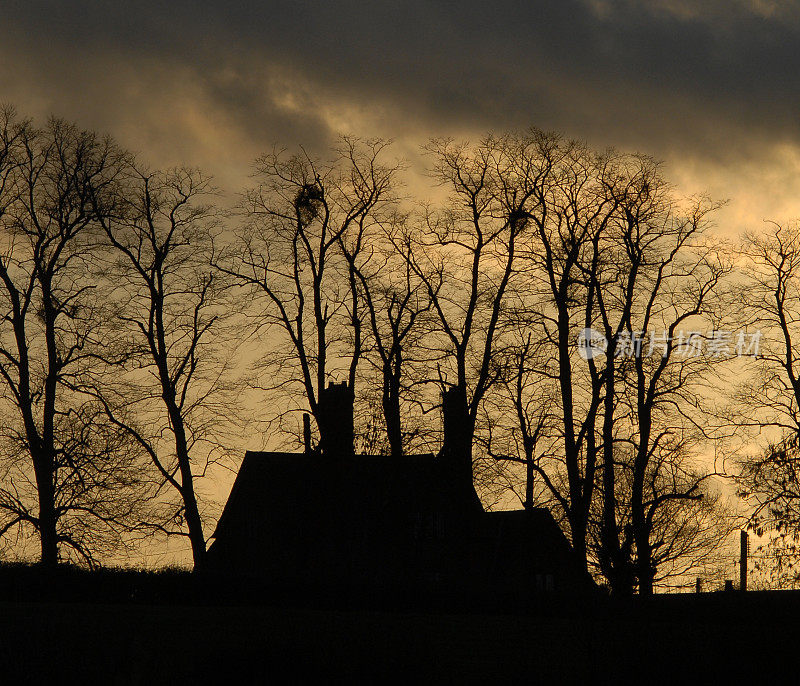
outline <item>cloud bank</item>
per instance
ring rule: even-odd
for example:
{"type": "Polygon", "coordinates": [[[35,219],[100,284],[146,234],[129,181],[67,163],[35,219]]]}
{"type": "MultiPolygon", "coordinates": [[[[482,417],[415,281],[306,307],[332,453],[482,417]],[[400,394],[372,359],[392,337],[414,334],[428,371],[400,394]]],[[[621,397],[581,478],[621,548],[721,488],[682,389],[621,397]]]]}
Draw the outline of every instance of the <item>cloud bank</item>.
{"type": "Polygon", "coordinates": [[[800,215],[800,50],[800,6],[796,2],[656,0],[594,0],[473,2],[295,3],[145,2],[117,4],[84,0],[73,2],[13,2],[6,5],[0,30],[0,100],[15,103],[22,112],[40,117],[53,113],[111,133],[155,164],[193,163],[208,168],[228,188],[244,184],[251,159],[274,143],[321,150],[338,131],[394,137],[399,151],[415,162],[418,144],[430,136],[474,137],[486,132],[533,125],[585,139],[599,147],[610,145],[647,152],[667,161],[669,174],[683,192],[705,191],[732,201],[717,222],[731,233],[768,217],[783,220],[800,215]]]}

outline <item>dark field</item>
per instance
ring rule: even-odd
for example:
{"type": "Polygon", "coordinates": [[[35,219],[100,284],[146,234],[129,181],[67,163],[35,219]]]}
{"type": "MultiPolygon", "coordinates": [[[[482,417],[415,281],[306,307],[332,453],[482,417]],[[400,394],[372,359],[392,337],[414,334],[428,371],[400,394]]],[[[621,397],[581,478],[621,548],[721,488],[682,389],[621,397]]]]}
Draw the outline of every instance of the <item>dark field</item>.
{"type": "Polygon", "coordinates": [[[501,683],[659,683],[680,678],[692,684],[709,675],[709,683],[723,683],[721,674],[744,674],[757,669],[762,676],[777,663],[797,664],[796,629],[800,595],[789,593],[710,594],[656,597],[649,602],[610,603],[607,599],[595,599],[583,605],[558,597],[516,613],[505,607],[503,614],[393,607],[376,610],[338,607],[330,599],[324,609],[314,609],[300,599],[257,596],[255,586],[221,589],[217,598],[209,584],[201,587],[187,573],[148,574],[67,572],[46,582],[38,571],[16,569],[12,574],[5,570],[0,605],[0,683],[175,684],[208,683],[380,683],[384,682],[501,683]],[[16,597],[27,582],[33,601],[16,597]]]}

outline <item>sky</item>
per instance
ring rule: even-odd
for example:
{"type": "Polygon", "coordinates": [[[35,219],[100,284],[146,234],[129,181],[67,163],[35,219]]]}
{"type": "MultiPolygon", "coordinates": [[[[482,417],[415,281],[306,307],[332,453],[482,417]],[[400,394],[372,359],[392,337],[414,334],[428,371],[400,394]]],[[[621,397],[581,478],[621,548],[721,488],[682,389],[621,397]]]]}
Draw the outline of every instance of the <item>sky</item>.
{"type": "Polygon", "coordinates": [[[800,2],[761,0],[497,0],[493,2],[359,2],[344,0],[251,3],[172,0],[130,2],[5,0],[0,23],[0,101],[41,122],[52,114],[113,136],[151,166],[195,165],[214,175],[219,186],[233,193],[248,184],[254,158],[275,146],[322,152],[342,133],[393,138],[396,155],[406,157],[423,188],[421,145],[431,137],[449,136],[462,140],[534,126],[584,140],[600,150],[609,146],[650,154],[664,161],[666,175],[683,195],[705,193],[728,204],[716,215],[716,231],[733,238],[746,229],[758,229],[766,219],[784,222],[800,217],[800,2]]]}
{"type": "Polygon", "coordinates": [[[682,194],[706,193],[729,204],[716,217],[717,230],[729,235],[759,227],[766,218],[784,222],[800,216],[800,3],[765,0],[558,0],[366,3],[350,1],[263,3],[184,1],[113,2],[12,0],[4,3],[0,35],[0,102],[15,104],[20,113],[40,120],[53,114],[112,135],[152,166],[187,164],[210,171],[224,189],[235,191],[247,184],[254,157],[275,145],[321,151],[341,133],[394,138],[396,152],[420,172],[419,145],[434,135],[474,140],[489,131],[520,130],[534,126],[588,141],[591,145],[647,153],[665,161],[667,175],[682,194]]]}

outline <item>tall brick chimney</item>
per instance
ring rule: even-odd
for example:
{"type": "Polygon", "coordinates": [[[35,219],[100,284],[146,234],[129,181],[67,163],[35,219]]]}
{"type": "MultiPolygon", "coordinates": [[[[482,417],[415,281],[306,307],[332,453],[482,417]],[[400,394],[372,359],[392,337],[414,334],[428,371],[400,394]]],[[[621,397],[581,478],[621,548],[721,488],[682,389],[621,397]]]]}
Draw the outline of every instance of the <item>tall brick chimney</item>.
{"type": "Polygon", "coordinates": [[[455,477],[472,485],[472,451],[470,421],[465,388],[456,385],[449,388],[442,394],[443,428],[444,436],[442,448],[439,455],[440,459],[446,462],[455,477]]]}
{"type": "Polygon", "coordinates": [[[338,456],[350,456],[354,454],[354,420],[353,413],[354,397],[353,392],[344,381],[338,384],[330,382],[328,387],[320,391],[318,402],[317,422],[320,433],[320,448],[323,455],[338,456]]]}

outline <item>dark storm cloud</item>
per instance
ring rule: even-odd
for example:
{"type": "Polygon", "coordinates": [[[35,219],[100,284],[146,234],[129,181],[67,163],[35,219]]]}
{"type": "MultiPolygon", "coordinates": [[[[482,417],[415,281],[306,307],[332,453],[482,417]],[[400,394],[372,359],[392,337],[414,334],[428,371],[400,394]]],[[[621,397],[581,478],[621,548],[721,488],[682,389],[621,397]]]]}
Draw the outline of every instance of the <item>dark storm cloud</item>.
{"type": "Polygon", "coordinates": [[[13,95],[31,90],[33,101],[67,115],[93,118],[89,124],[113,129],[140,107],[146,148],[184,143],[188,156],[194,143],[208,146],[207,156],[219,153],[204,137],[216,128],[232,149],[257,151],[271,141],[317,146],[360,112],[378,134],[423,136],[533,125],[560,130],[599,143],[633,147],[667,157],[703,158],[703,164],[725,165],[736,159],[755,159],[770,146],[800,142],[798,111],[800,88],[800,12],[796,3],[667,0],[639,1],[578,0],[506,2],[459,2],[304,2],[259,4],[195,2],[22,2],[7,4],[0,33],[0,87],[13,95]],[[184,111],[176,133],[174,119],[189,103],[206,118],[200,124],[184,111]]]}
{"type": "MultiPolygon", "coordinates": [[[[792,6],[729,2],[703,3],[701,12],[687,2],[614,2],[563,0],[556,2],[443,3],[417,2],[368,3],[362,2],[293,3],[145,2],[114,5],[104,2],[12,3],[5,32],[14,31],[35,61],[37,48],[60,49],[65,62],[77,54],[101,60],[110,52],[133,59],[154,57],[191,66],[225,105],[257,111],[250,70],[255,73],[278,65],[297,73],[321,91],[355,99],[374,98],[411,109],[438,120],[492,124],[499,118],[516,125],[546,118],[551,125],[577,125],[607,118],[601,110],[651,118],[674,116],[676,99],[690,121],[707,115],[731,124],[780,131],[793,137],[798,133],[796,108],[800,86],[799,15],[792,6]],[[227,82],[218,76],[225,66],[240,76],[227,82]]],[[[639,122],[653,130],[659,124],[639,122]]]]}
{"type": "Polygon", "coordinates": [[[441,3],[416,2],[371,4],[362,2],[272,3],[147,2],[113,5],[103,2],[14,3],[4,14],[11,17],[5,31],[13,30],[34,61],[38,50],[60,48],[68,61],[72,55],[101,60],[111,52],[130,59],[157,58],[191,67],[223,106],[245,113],[259,113],[259,84],[250,76],[278,66],[290,71],[321,92],[358,100],[373,98],[442,123],[522,125],[544,119],[549,126],[611,130],[616,126],[641,128],[648,135],[674,132],[669,118],[683,114],[682,129],[692,120],[705,130],[704,116],[726,124],[795,137],[799,133],[796,111],[800,82],[797,11],[740,3],[705,3],[701,13],[689,3],[645,2],[602,3],[568,0],[559,2],[441,3]]]}

